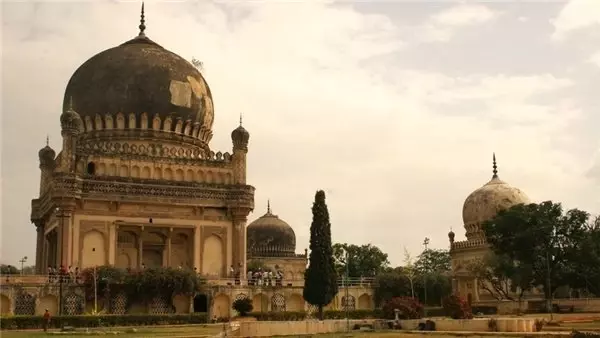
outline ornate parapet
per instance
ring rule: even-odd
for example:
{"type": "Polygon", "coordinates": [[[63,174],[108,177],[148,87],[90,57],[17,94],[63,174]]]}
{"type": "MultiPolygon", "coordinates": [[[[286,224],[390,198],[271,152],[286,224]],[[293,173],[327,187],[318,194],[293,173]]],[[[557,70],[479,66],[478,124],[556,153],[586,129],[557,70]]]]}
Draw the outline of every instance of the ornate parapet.
{"type": "Polygon", "coordinates": [[[232,155],[227,152],[222,152],[206,151],[198,147],[178,143],[170,144],[166,144],[155,142],[151,140],[146,142],[137,140],[123,140],[115,141],[109,139],[80,144],[77,149],[76,154],[80,156],[87,156],[91,155],[104,156],[133,157],[139,160],[152,160],[152,162],[181,164],[188,165],[201,165],[207,167],[227,167],[232,159],[232,155]]]}
{"type": "Polygon", "coordinates": [[[131,182],[131,180],[114,178],[114,180],[84,180],[82,189],[81,198],[93,200],[134,201],[178,203],[205,207],[254,208],[254,187],[247,185],[240,185],[196,184],[190,185],[189,181],[181,184],[173,182],[163,182],[159,185],[155,179],[150,182],[131,182]]]}
{"type": "Polygon", "coordinates": [[[484,239],[475,239],[473,240],[460,241],[452,243],[451,244],[451,250],[473,249],[478,248],[484,248],[489,247],[489,243],[484,239]]]}
{"type": "Polygon", "coordinates": [[[97,114],[93,118],[89,115],[84,117],[84,133],[79,136],[79,144],[89,144],[93,145],[103,140],[126,139],[138,140],[147,139],[153,139],[183,143],[197,148],[202,152],[208,153],[209,149],[208,144],[212,138],[213,134],[209,127],[191,120],[183,121],[181,118],[173,120],[171,117],[161,118],[159,114],[152,116],[146,113],[142,113],[140,117],[132,113],[130,114],[116,113],[118,114],[107,114],[103,115],[97,114]]]}
{"type": "Polygon", "coordinates": [[[32,211],[31,218],[34,222],[44,217],[65,200],[73,201],[82,199],[127,202],[135,202],[139,201],[161,203],[174,203],[206,207],[211,207],[253,210],[254,206],[254,187],[247,185],[228,185],[203,183],[175,182],[156,180],[149,180],[137,179],[133,182],[126,178],[113,177],[109,180],[95,179],[83,179],[66,175],[61,175],[54,177],[53,188],[38,199],[32,200],[32,211]]]}

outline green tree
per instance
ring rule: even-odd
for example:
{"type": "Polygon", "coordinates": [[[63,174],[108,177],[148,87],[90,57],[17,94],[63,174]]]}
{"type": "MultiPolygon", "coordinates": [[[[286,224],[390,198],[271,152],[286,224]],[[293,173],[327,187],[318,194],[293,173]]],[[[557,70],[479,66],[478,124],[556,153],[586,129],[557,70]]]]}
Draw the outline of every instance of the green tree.
{"type": "Polygon", "coordinates": [[[448,273],[434,272],[428,272],[426,281],[421,274],[415,281],[415,289],[417,297],[424,302],[425,298],[425,286],[427,289],[427,301],[425,305],[433,306],[434,305],[440,305],[443,298],[453,293],[452,292],[451,278],[448,273]]]}
{"type": "Polygon", "coordinates": [[[483,260],[476,261],[467,267],[475,277],[477,277],[479,289],[488,292],[488,294],[498,300],[517,300],[521,301],[525,291],[530,290],[534,285],[534,279],[532,266],[511,259],[506,255],[498,255],[490,252],[483,260]]]}
{"type": "Polygon", "coordinates": [[[447,272],[451,271],[451,258],[448,250],[432,249],[427,249],[421,253],[418,257],[414,265],[419,273],[447,272]]]}
{"type": "Polygon", "coordinates": [[[380,306],[395,297],[411,297],[411,284],[406,275],[401,272],[401,269],[396,268],[390,271],[379,274],[375,279],[374,296],[375,305],[380,306]]]}
{"type": "Polygon", "coordinates": [[[310,304],[317,306],[318,310],[318,318],[323,321],[323,307],[329,304],[338,292],[337,275],[335,268],[331,238],[331,225],[329,219],[329,214],[325,199],[325,192],[319,189],[316,193],[312,209],[313,219],[310,230],[310,246],[309,265],[305,273],[305,283],[303,293],[304,299],[310,304]]]}
{"type": "Polygon", "coordinates": [[[547,201],[542,203],[525,205],[521,204],[499,212],[494,218],[484,223],[483,228],[494,253],[499,256],[523,266],[531,267],[532,284],[543,285],[548,308],[550,304],[555,288],[573,283],[574,260],[581,245],[585,239],[589,214],[583,211],[573,209],[564,213],[561,204],[547,201]]]}
{"type": "Polygon", "coordinates": [[[410,254],[406,248],[404,248],[404,265],[401,269],[403,275],[404,274],[409,281],[410,285],[411,297],[415,299],[415,290],[414,286],[415,282],[419,275],[417,270],[414,264],[413,259],[410,254]]]}
{"type": "Polygon", "coordinates": [[[571,287],[585,290],[597,296],[600,296],[600,215],[589,221],[585,236],[574,256],[572,259],[574,263],[571,267],[571,287]]]}
{"type": "Polygon", "coordinates": [[[0,266],[0,273],[2,274],[9,275],[14,274],[18,274],[20,273],[18,269],[12,265],[9,265],[3,264],[1,265],[0,266]]]}
{"type": "Polygon", "coordinates": [[[349,264],[348,268],[350,277],[374,277],[381,272],[385,271],[389,266],[388,255],[383,252],[377,247],[370,244],[358,246],[356,245],[344,243],[337,243],[333,245],[333,254],[334,256],[336,269],[338,276],[342,276],[346,274],[346,251],[348,254],[349,260],[349,264]]]}

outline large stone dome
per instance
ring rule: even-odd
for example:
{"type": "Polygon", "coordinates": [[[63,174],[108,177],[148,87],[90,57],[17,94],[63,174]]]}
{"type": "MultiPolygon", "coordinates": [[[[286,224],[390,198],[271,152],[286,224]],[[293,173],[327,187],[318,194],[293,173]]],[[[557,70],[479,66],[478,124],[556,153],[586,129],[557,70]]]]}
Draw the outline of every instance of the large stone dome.
{"type": "Polygon", "coordinates": [[[295,234],[291,226],[272,213],[269,205],[265,214],[247,226],[247,249],[248,257],[289,257],[295,255],[296,243],[296,239],[295,234]]]}
{"type": "Polygon", "coordinates": [[[483,186],[470,194],[466,199],[463,206],[463,220],[466,231],[466,236],[469,240],[479,238],[483,236],[481,228],[482,223],[492,218],[501,210],[507,209],[514,205],[531,203],[529,199],[525,193],[519,189],[511,186],[498,178],[497,171],[496,161],[494,156],[493,175],[491,180],[483,186]]]}
{"type": "MultiPolygon", "coordinates": [[[[106,116],[114,116],[120,113],[124,115],[126,123],[125,129],[152,129],[153,121],[160,119],[160,131],[170,132],[175,130],[178,120],[189,130],[196,128],[194,138],[202,138],[206,144],[212,135],[211,129],[213,124],[214,113],[211,93],[207,83],[196,67],[180,56],[164,48],[147,37],[144,33],[145,26],[142,13],[142,22],[139,36],[120,45],[101,52],[88,60],[77,69],[69,81],[64,95],[63,112],[67,110],[72,102],[72,108],[85,120],[91,118],[95,130],[108,126],[95,127],[97,117],[104,120],[106,116]],[[165,128],[161,123],[170,117],[170,121],[165,128]]],[[[86,127],[86,133],[91,128],[86,127]]]]}

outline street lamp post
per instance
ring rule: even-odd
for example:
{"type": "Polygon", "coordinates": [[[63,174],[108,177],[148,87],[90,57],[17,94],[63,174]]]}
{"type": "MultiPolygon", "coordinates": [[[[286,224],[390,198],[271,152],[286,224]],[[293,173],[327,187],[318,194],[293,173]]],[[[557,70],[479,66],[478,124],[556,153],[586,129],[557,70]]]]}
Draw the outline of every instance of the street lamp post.
{"type": "MultiPolygon", "coordinates": [[[[548,288],[547,293],[548,300],[547,298],[546,302],[547,306],[550,313],[550,320],[553,321],[553,296],[551,280],[551,268],[550,266],[551,262],[551,258],[553,259],[555,258],[549,254],[550,248],[546,247],[546,277],[547,281],[546,286],[548,288]]],[[[554,227],[552,230],[552,238],[555,238],[556,234],[556,230],[554,227]]],[[[551,239],[550,243],[552,249],[555,249],[551,239]]]]}
{"type": "MultiPolygon", "coordinates": [[[[428,270],[427,272],[428,267],[425,267],[424,276],[424,312],[425,318],[427,315],[427,278],[428,270]]],[[[424,240],[423,244],[425,248],[425,249],[424,253],[427,254],[428,246],[430,242],[430,240],[427,236],[424,240]]]]}
{"type": "Polygon", "coordinates": [[[348,286],[349,282],[349,253],[350,252],[346,251],[346,257],[345,278],[345,308],[347,332],[350,332],[349,311],[349,307],[348,305],[349,301],[349,290],[348,286]]]}
{"type": "Polygon", "coordinates": [[[27,260],[28,258],[29,257],[25,256],[23,258],[18,261],[21,263],[21,269],[20,274],[23,275],[24,273],[23,268],[24,270],[24,264],[27,260]]]}

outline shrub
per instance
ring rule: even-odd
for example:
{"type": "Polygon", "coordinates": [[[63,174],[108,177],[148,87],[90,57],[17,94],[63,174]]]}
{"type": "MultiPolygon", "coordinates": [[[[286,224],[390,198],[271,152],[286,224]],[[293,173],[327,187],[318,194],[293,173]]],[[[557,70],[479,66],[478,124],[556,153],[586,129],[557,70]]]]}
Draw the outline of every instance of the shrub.
{"type": "Polygon", "coordinates": [[[96,276],[97,289],[98,295],[107,295],[125,292],[129,303],[133,303],[137,301],[146,302],[151,301],[154,297],[159,296],[170,299],[179,294],[191,295],[202,290],[205,282],[198,274],[191,270],[168,268],[151,268],[140,271],[130,271],[109,266],[101,266],[94,268],[90,268],[84,269],[81,273],[81,279],[86,291],[86,297],[93,300],[94,294],[94,271],[96,276]]]}
{"type": "Polygon", "coordinates": [[[447,316],[448,316],[454,319],[469,319],[473,318],[472,312],[470,306],[466,300],[456,295],[452,295],[445,297],[442,301],[442,306],[447,316]]]}
{"type": "Polygon", "coordinates": [[[233,302],[232,307],[232,308],[240,314],[240,316],[245,316],[253,310],[252,300],[248,298],[241,298],[243,299],[238,299],[233,302]]]}
{"type": "Polygon", "coordinates": [[[490,318],[488,321],[488,329],[492,332],[497,332],[498,330],[498,323],[496,319],[494,318],[490,318]]]}
{"type": "MultiPolygon", "coordinates": [[[[55,328],[59,328],[64,326],[81,327],[101,327],[124,326],[140,326],[163,325],[192,324],[203,324],[208,322],[208,318],[206,313],[196,313],[194,314],[181,314],[159,315],[137,314],[133,315],[91,315],[69,316],[55,316],[51,318],[50,327],[55,328]]],[[[3,330],[20,329],[41,329],[43,322],[42,316],[8,316],[0,318],[0,328],[3,330]]]]}
{"type": "Polygon", "coordinates": [[[394,297],[384,302],[382,309],[384,319],[395,319],[395,310],[398,309],[399,311],[399,319],[418,319],[423,317],[423,305],[413,298],[409,297],[394,297]]]}
{"type": "Polygon", "coordinates": [[[534,326],[536,332],[540,332],[542,330],[546,323],[546,320],[544,319],[535,319],[534,326]]]}

